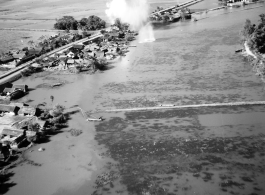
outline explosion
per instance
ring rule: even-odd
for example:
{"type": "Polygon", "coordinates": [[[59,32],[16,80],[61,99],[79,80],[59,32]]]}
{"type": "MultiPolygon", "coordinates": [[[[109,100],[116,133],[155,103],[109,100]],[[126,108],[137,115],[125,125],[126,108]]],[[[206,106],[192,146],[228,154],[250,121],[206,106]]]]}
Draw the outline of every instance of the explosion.
{"type": "Polygon", "coordinates": [[[127,23],[129,24],[131,29],[137,31],[139,31],[139,39],[140,43],[145,42],[150,42],[155,40],[152,26],[151,25],[148,20],[149,16],[149,5],[147,1],[148,0],[112,0],[111,2],[107,3],[107,8],[106,13],[112,24],[114,23],[116,18],[119,18],[123,23],[127,23]]]}

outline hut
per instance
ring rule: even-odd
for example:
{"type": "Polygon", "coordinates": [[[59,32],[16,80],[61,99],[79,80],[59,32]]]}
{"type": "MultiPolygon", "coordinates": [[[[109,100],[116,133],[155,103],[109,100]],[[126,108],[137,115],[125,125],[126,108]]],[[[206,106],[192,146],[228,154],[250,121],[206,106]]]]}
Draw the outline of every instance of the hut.
{"type": "Polygon", "coordinates": [[[76,62],[72,59],[68,59],[66,62],[67,65],[72,65],[76,62]]]}
{"type": "Polygon", "coordinates": [[[80,50],[84,49],[84,45],[82,44],[77,44],[73,45],[73,48],[76,49],[80,50]]]}
{"type": "Polygon", "coordinates": [[[43,52],[43,48],[34,48],[29,50],[28,49],[27,55],[40,56],[42,53],[43,52]]]}
{"type": "Polygon", "coordinates": [[[14,91],[14,88],[5,88],[3,91],[4,94],[11,93],[14,91]]]}
{"type": "Polygon", "coordinates": [[[95,51],[95,54],[97,58],[101,58],[105,57],[105,52],[101,51],[97,51],[96,53],[95,51]]]}
{"type": "MultiPolygon", "coordinates": [[[[21,135],[21,133],[22,135],[24,130],[14,128],[10,127],[4,127],[2,132],[1,135],[10,136],[17,137],[21,135]]],[[[35,136],[36,134],[36,132],[32,131],[26,131],[26,136],[35,136]]]]}
{"type": "Polygon", "coordinates": [[[14,60],[14,57],[12,56],[6,56],[0,59],[0,64],[5,64],[10,62],[14,60]]]}
{"type": "Polygon", "coordinates": [[[20,60],[24,58],[25,57],[25,53],[27,52],[22,52],[24,51],[18,53],[13,55],[14,58],[20,60]]]}
{"type": "Polygon", "coordinates": [[[23,90],[24,92],[28,92],[28,86],[23,84],[13,84],[12,88],[19,89],[23,90]]]}
{"type": "Polygon", "coordinates": [[[72,52],[69,52],[67,55],[67,57],[72,58],[76,55],[72,52]]]}
{"type": "Polygon", "coordinates": [[[35,116],[37,112],[36,108],[28,106],[27,106],[20,107],[20,110],[18,112],[19,115],[23,115],[24,116],[28,115],[35,116]]]}
{"type": "Polygon", "coordinates": [[[0,105],[0,112],[6,113],[10,113],[16,115],[17,115],[20,108],[16,106],[1,104],[0,105]]]}

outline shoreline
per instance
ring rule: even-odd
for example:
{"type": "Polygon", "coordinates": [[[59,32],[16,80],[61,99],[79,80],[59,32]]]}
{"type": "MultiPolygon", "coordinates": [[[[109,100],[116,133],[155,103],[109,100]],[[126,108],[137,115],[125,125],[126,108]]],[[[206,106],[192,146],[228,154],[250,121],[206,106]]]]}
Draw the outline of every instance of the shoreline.
{"type": "Polygon", "coordinates": [[[251,49],[247,44],[247,42],[244,42],[244,45],[245,53],[242,54],[248,56],[246,57],[251,57],[251,59],[248,59],[251,64],[253,68],[254,69],[251,69],[256,71],[256,74],[254,75],[259,75],[257,76],[261,77],[262,82],[265,83],[265,74],[263,73],[264,69],[265,56],[264,58],[263,55],[265,54],[261,55],[263,54],[258,54],[252,50],[251,49]],[[259,69],[261,66],[262,71],[259,69]]]}

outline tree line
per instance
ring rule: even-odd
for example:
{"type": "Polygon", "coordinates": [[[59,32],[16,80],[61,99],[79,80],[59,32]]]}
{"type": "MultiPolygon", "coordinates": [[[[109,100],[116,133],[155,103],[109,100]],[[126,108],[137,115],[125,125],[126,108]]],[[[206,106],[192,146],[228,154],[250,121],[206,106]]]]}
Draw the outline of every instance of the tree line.
{"type": "Polygon", "coordinates": [[[105,28],[106,24],[106,22],[97,16],[93,15],[87,18],[83,18],[80,20],[79,21],[74,18],[75,17],[69,16],[64,16],[61,18],[56,20],[56,23],[54,24],[54,28],[60,30],[81,30],[85,31],[92,30],[99,30],[105,28]]]}

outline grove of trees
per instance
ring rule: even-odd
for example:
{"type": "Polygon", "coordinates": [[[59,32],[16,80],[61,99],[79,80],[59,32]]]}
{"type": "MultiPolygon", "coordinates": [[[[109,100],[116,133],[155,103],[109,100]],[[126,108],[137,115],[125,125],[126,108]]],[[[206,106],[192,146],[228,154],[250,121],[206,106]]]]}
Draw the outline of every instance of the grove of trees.
{"type": "Polygon", "coordinates": [[[252,24],[250,20],[248,18],[246,21],[244,27],[242,31],[242,35],[243,41],[246,41],[250,48],[256,51],[264,54],[265,52],[265,14],[261,14],[260,17],[259,23],[258,25],[252,24]]]}
{"type": "Polygon", "coordinates": [[[106,22],[97,16],[93,15],[87,18],[83,18],[79,21],[77,21],[74,17],[70,16],[63,16],[62,18],[58,19],[54,25],[54,28],[60,30],[77,30],[79,29],[84,31],[93,30],[99,30],[105,28],[106,24],[106,22]]]}
{"type": "Polygon", "coordinates": [[[55,21],[57,22],[54,24],[54,28],[60,30],[77,30],[78,25],[78,21],[73,18],[75,17],[69,16],[63,16],[63,17],[55,21]]]}

